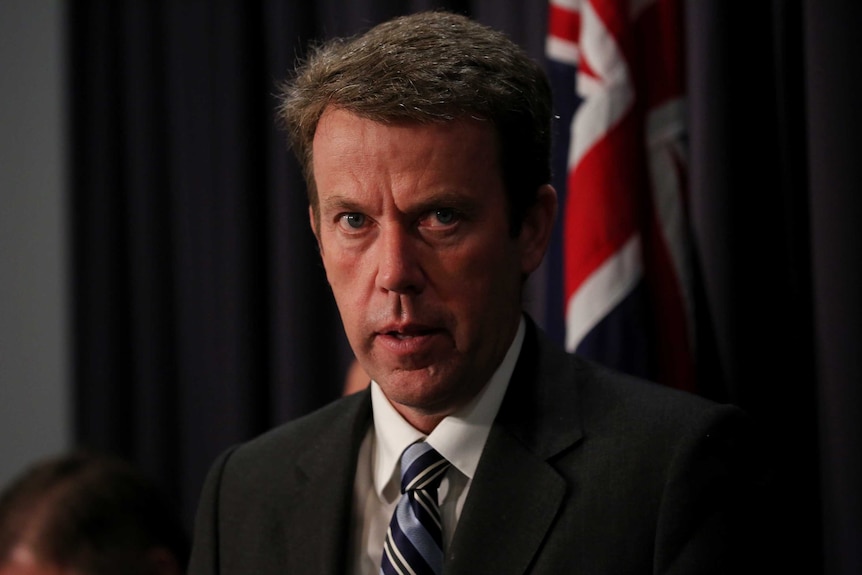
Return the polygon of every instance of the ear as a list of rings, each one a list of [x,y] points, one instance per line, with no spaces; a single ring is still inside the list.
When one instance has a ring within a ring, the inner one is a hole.
[[[322,253],[323,251],[322,244],[320,240],[320,236],[318,228],[319,222],[318,216],[316,214],[313,206],[309,205],[308,209],[310,225],[313,233],[317,241],[319,251]]]
[[[538,189],[536,201],[529,209],[524,219],[518,241],[520,249],[521,271],[526,276],[533,272],[541,263],[550,241],[557,211],[557,195],[555,190],[552,186],[545,184]]]

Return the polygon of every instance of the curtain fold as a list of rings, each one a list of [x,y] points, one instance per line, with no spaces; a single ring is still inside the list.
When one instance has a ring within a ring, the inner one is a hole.
[[[807,78],[805,94],[807,117],[810,217],[815,341],[817,360],[816,372],[824,539],[825,573],[862,573],[862,424],[859,417],[862,412],[862,304],[862,258],[860,252],[859,225],[862,220],[862,165],[858,157],[862,144],[862,114],[857,101],[862,87],[862,62],[859,58],[859,30],[862,23],[862,4],[831,1],[822,2],[805,1],[804,32]]]
[[[717,357],[729,398],[752,414],[766,435],[765,456],[776,470],[770,513],[775,528],[763,537],[778,549],[793,548],[795,553],[776,557],[776,569],[791,568],[818,573],[822,562],[818,440],[810,242],[805,127],[802,3],[798,2],[756,3],[746,8],[745,19],[727,3],[690,3],[689,20],[689,67],[691,71],[692,167],[692,213],[708,309],[714,326]]]

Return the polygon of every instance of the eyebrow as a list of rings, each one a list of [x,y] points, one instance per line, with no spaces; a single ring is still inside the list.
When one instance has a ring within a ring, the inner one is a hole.
[[[468,217],[477,211],[477,200],[473,198],[454,191],[444,191],[437,193],[429,193],[427,197],[421,199],[410,205],[407,213],[411,215],[417,215],[441,208],[454,208]],[[341,194],[335,194],[320,201],[320,208],[322,213],[341,212],[350,212],[365,213],[369,210],[362,202]]]
[[[333,195],[320,202],[321,211],[338,211],[361,212],[364,210],[357,201],[342,195]]]
[[[452,208],[466,215],[472,215],[476,210],[477,203],[475,199],[455,192],[443,192],[438,194],[433,194],[429,197],[422,200],[411,206],[411,211],[418,213],[424,213],[435,209],[444,208]]]

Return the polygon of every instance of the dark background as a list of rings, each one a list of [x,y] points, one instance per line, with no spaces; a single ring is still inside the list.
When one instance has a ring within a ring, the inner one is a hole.
[[[312,41],[356,32],[395,15],[435,7],[450,8],[505,31],[542,62],[547,8],[542,0],[426,1],[369,0],[99,1],[71,0],[67,6],[72,250],[75,425],[77,443],[123,455],[160,480],[177,500],[190,526],[203,476],[214,457],[228,446],[309,411],[338,396],[350,357],[308,225],[303,181],[273,121],[274,92]],[[729,2],[706,0],[686,4],[690,130],[691,218],[702,284],[698,300],[699,366],[710,395],[721,396],[746,408],[764,430],[775,467],[775,535],[783,546],[775,571],[790,566],[803,573],[862,573],[862,368],[860,364],[862,271],[856,227],[862,222],[861,113],[856,103],[862,76],[859,35],[862,6],[835,0]],[[559,322],[544,294],[553,293],[542,274],[532,284],[535,319],[550,327]]]

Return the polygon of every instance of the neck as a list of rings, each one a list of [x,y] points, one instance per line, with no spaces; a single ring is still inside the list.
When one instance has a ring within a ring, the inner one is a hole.
[[[436,427],[448,414],[425,414],[419,413],[399,405],[393,404],[394,407],[407,422],[416,429],[426,435],[430,435]]]

